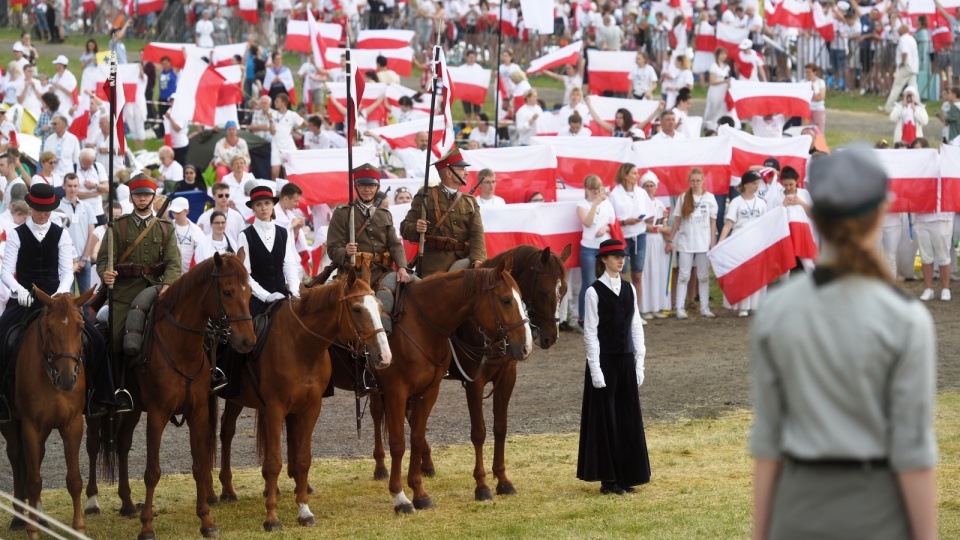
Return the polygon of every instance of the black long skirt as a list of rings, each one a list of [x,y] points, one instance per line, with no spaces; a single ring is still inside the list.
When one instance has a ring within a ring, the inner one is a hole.
[[[585,371],[577,473],[577,478],[592,482],[599,481],[614,482],[623,487],[628,487],[648,483],[651,473],[636,381],[635,363],[633,355],[600,355],[600,366],[604,376],[606,387],[599,389],[593,387],[588,367]]]

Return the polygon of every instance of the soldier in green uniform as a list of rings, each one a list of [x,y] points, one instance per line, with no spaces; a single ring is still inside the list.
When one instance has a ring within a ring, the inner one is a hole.
[[[454,147],[434,164],[440,176],[440,185],[420,190],[414,198],[409,211],[401,225],[401,237],[412,242],[420,242],[420,233],[426,232],[423,259],[418,262],[422,277],[446,271],[458,260],[466,258],[471,267],[479,267],[486,259],[486,253],[483,226],[478,204],[473,196],[459,190],[465,184],[464,177],[469,163],[464,160],[458,148]],[[425,204],[426,210],[426,221],[420,218]]]
[[[397,264],[397,282],[405,283],[409,281],[406,257],[402,243],[397,236],[392,216],[389,210],[376,207],[375,202],[380,183],[380,171],[368,163],[353,170],[357,193],[357,197],[351,205],[341,205],[336,208],[332,216],[327,239],[328,254],[337,268],[344,271],[349,268],[351,255],[356,255],[357,265],[366,257],[372,259],[371,270],[371,284],[377,284],[383,275],[392,271],[392,264]],[[349,229],[351,206],[355,208],[354,213],[355,242],[349,243]]]
[[[122,337],[124,333],[126,317],[132,302],[139,293],[150,286],[163,285],[161,293],[181,276],[181,260],[173,223],[168,219],[155,216],[153,206],[157,187],[155,182],[142,173],[138,173],[129,181],[130,198],[134,208],[134,213],[123,215],[116,219],[112,228],[113,240],[112,244],[114,271],[107,271],[108,243],[105,239],[101,244],[97,259],[97,270],[103,283],[107,285],[113,285],[111,312],[115,361],[122,356]],[[149,228],[148,232],[140,239],[141,233]]]

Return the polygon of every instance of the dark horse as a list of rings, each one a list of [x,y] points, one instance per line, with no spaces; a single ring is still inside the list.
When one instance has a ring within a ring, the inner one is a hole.
[[[237,501],[237,496],[232,483],[230,451],[238,417],[244,406],[257,409],[256,439],[265,483],[267,517],[263,527],[270,532],[282,528],[277,515],[277,481],[282,465],[282,429],[286,427],[288,455],[288,475],[296,481],[296,501],[299,507],[298,523],[308,527],[316,524],[308,505],[308,477],[312,456],[312,434],[321,412],[322,398],[331,376],[331,362],[327,351],[330,346],[343,348],[342,343],[350,343],[353,355],[369,360],[374,368],[387,367],[391,361],[391,352],[381,321],[382,308],[367,282],[357,278],[352,268],[346,277],[331,284],[305,289],[302,300],[285,300],[275,313],[269,333],[261,337],[262,349],[244,376],[243,393],[226,403],[221,431],[222,455],[220,478],[223,488],[221,501]]]
[[[40,316],[25,328],[15,368],[14,421],[0,425],[0,430],[7,442],[7,451],[14,477],[14,494],[17,499],[24,500],[33,508],[39,508],[42,487],[41,468],[47,438],[54,429],[58,430],[62,440],[67,469],[67,487],[73,502],[73,529],[83,532],[86,528],[80,497],[83,485],[79,465],[79,453],[83,430],[83,414],[86,392],[86,379],[82,348],[84,323],[81,308],[92,296],[94,288],[77,298],[65,293],[51,297],[35,286],[33,293],[44,306]],[[26,530],[31,540],[40,538],[37,525],[27,523]],[[37,514],[32,514],[32,519],[38,521]]]
[[[215,255],[197,265],[178,279],[155,303],[152,339],[145,340],[145,351],[142,363],[130,369],[136,412],[123,415],[118,433],[120,513],[133,517],[138,511],[131,498],[129,481],[128,458],[134,432],[142,411],[147,413],[147,462],[145,471],[146,497],[139,514],[142,525],[138,540],[155,539],[153,500],[155,490],[160,478],[160,445],[164,428],[174,415],[182,413],[189,427],[192,468],[197,493],[196,512],[201,521],[201,534],[205,537],[217,537],[219,532],[210,514],[209,500],[215,499],[212,477],[212,465],[215,459],[217,410],[216,398],[210,395],[210,362],[204,348],[205,340],[229,340],[233,348],[240,352],[251,352],[256,340],[249,310],[251,292],[248,275],[243,263],[245,253],[242,249],[235,255]],[[97,487],[95,478],[92,474],[87,489],[88,498],[87,511],[93,513],[100,511],[96,505]],[[99,426],[90,425],[87,438],[99,436]],[[88,443],[88,453],[100,445]],[[91,464],[97,459],[95,453],[90,454]]]
[[[436,275],[422,281],[407,285],[394,311],[396,319],[389,341],[394,360],[390,367],[376,372],[384,401],[392,462],[389,488],[397,512],[409,513],[434,506],[422,483],[421,468],[427,420],[438,395],[441,381],[450,366],[451,352],[449,342],[458,327],[471,318],[488,341],[498,344],[504,354],[518,360],[528,357],[532,349],[532,332],[526,319],[518,287],[509,270],[513,265],[512,257],[507,256],[491,269],[464,270]],[[348,355],[337,349],[332,349],[335,386],[350,390],[355,389],[354,370]],[[406,445],[404,426],[408,402],[411,452],[407,481],[413,492],[413,503],[404,494],[401,481],[401,467]]]
[[[484,350],[484,339],[473,320],[459,327],[453,342],[459,370],[452,370],[449,378],[461,380],[464,386],[471,420],[471,439],[474,445],[476,457],[474,475],[476,481],[475,500],[491,500],[493,495],[486,483],[486,473],[483,460],[483,447],[486,437],[486,426],[483,413],[483,393],[487,384],[493,384],[494,448],[493,472],[498,481],[497,495],[515,494],[515,488],[506,475],[504,455],[509,403],[516,381],[517,363],[508,356],[488,357],[490,350]],[[504,258],[512,257],[513,265],[511,272],[519,286],[531,323],[534,341],[543,349],[549,349],[558,339],[559,331],[557,314],[560,301],[567,292],[565,263],[572,251],[569,243],[559,256],[548,248],[542,249],[527,245],[518,246],[502,253],[484,263],[485,268],[496,267]],[[373,476],[379,480],[387,477],[380,426],[383,408],[377,399],[371,399],[371,417],[374,423],[376,468]],[[425,444],[422,472],[431,477],[435,471],[429,444]]]

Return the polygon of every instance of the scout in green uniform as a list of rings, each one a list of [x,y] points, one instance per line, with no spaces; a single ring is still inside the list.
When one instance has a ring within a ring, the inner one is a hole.
[[[459,190],[465,184],[464,177],[468,163],[462,157],[459,150],[455,147],[434,164],[441,179],[440,185],[429,188],[425,191],[421,189],[414,198],[409,211],[401,225],[401,237],[412,242],[420,242],[420,233],[426,232],[423,259],[419,263],[422,277],[446,271],[459,259],[468,258],[471,267],[477,267],[486,260],[486,253],[483,226],[478,205],[474,197]],[[419,219],[426,204],[426,220]]]
[[[351,205],[341,205],[337,207],[332,216],[327,239],[328,255],[339,269],[345,270],[349,267],[351,255],[357,254],[356,260],[359,266],[364,254],[372,258],[371,271],[371,283],[376,284],[383,275],[390,272],[394,263],[398,266],[397,280],[403,284],[410,280],[406,269],[407,263],[403,246],[396,233],[392,216],[389,210],[376,208],[374,203],[379,189],[380,179],[380,170],[370,165],[366,164],[353,170],[357,191],[357,197],[353,203],[354,211],[355,243],[349,243],[349,229]]]
[[[112,243],[114,270],[107,273],[108,243],[105,239],[101,244],[97,259],[97,270],[103,283],[107,285],[113,285],[111,312],[115,357],[119,357],[127,314],[131,303],[140,292],[150,286],[163,285],[163,292],[181,275],[181,261],[173,224],[169,219],[155,217],[153,207],[156,191],[156,183],[141,172],[129,181],[130,198],[134,208],[134,213],[123,215],[116,219],[112,228],[113,239]],[[149,228],[148,232],[137,242],[142,232]]]

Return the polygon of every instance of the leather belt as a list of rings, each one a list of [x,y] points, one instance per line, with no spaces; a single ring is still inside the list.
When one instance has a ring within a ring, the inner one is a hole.
[[[862,469],[866,470],[875,469],[889,469],[889,460],[885,458],[868,459],[864,460],[848,459],[802,459],[791,456],[786,456],[786,460],[791,463],[799,466],[813,468],[852,469]]]
[[[122,278],[138,278],[143,276],[152,275],[161,276],[165,271],[165,262],[157,265],[145,265],[133,263],[117,264],[115,269],[118,273],[118,276]]]
[[[454,251],[465,252],[469,247],[469,242],[458,242],[452,238],[440,236],[425,236],[425,247],[429,249],[440,251]]]

